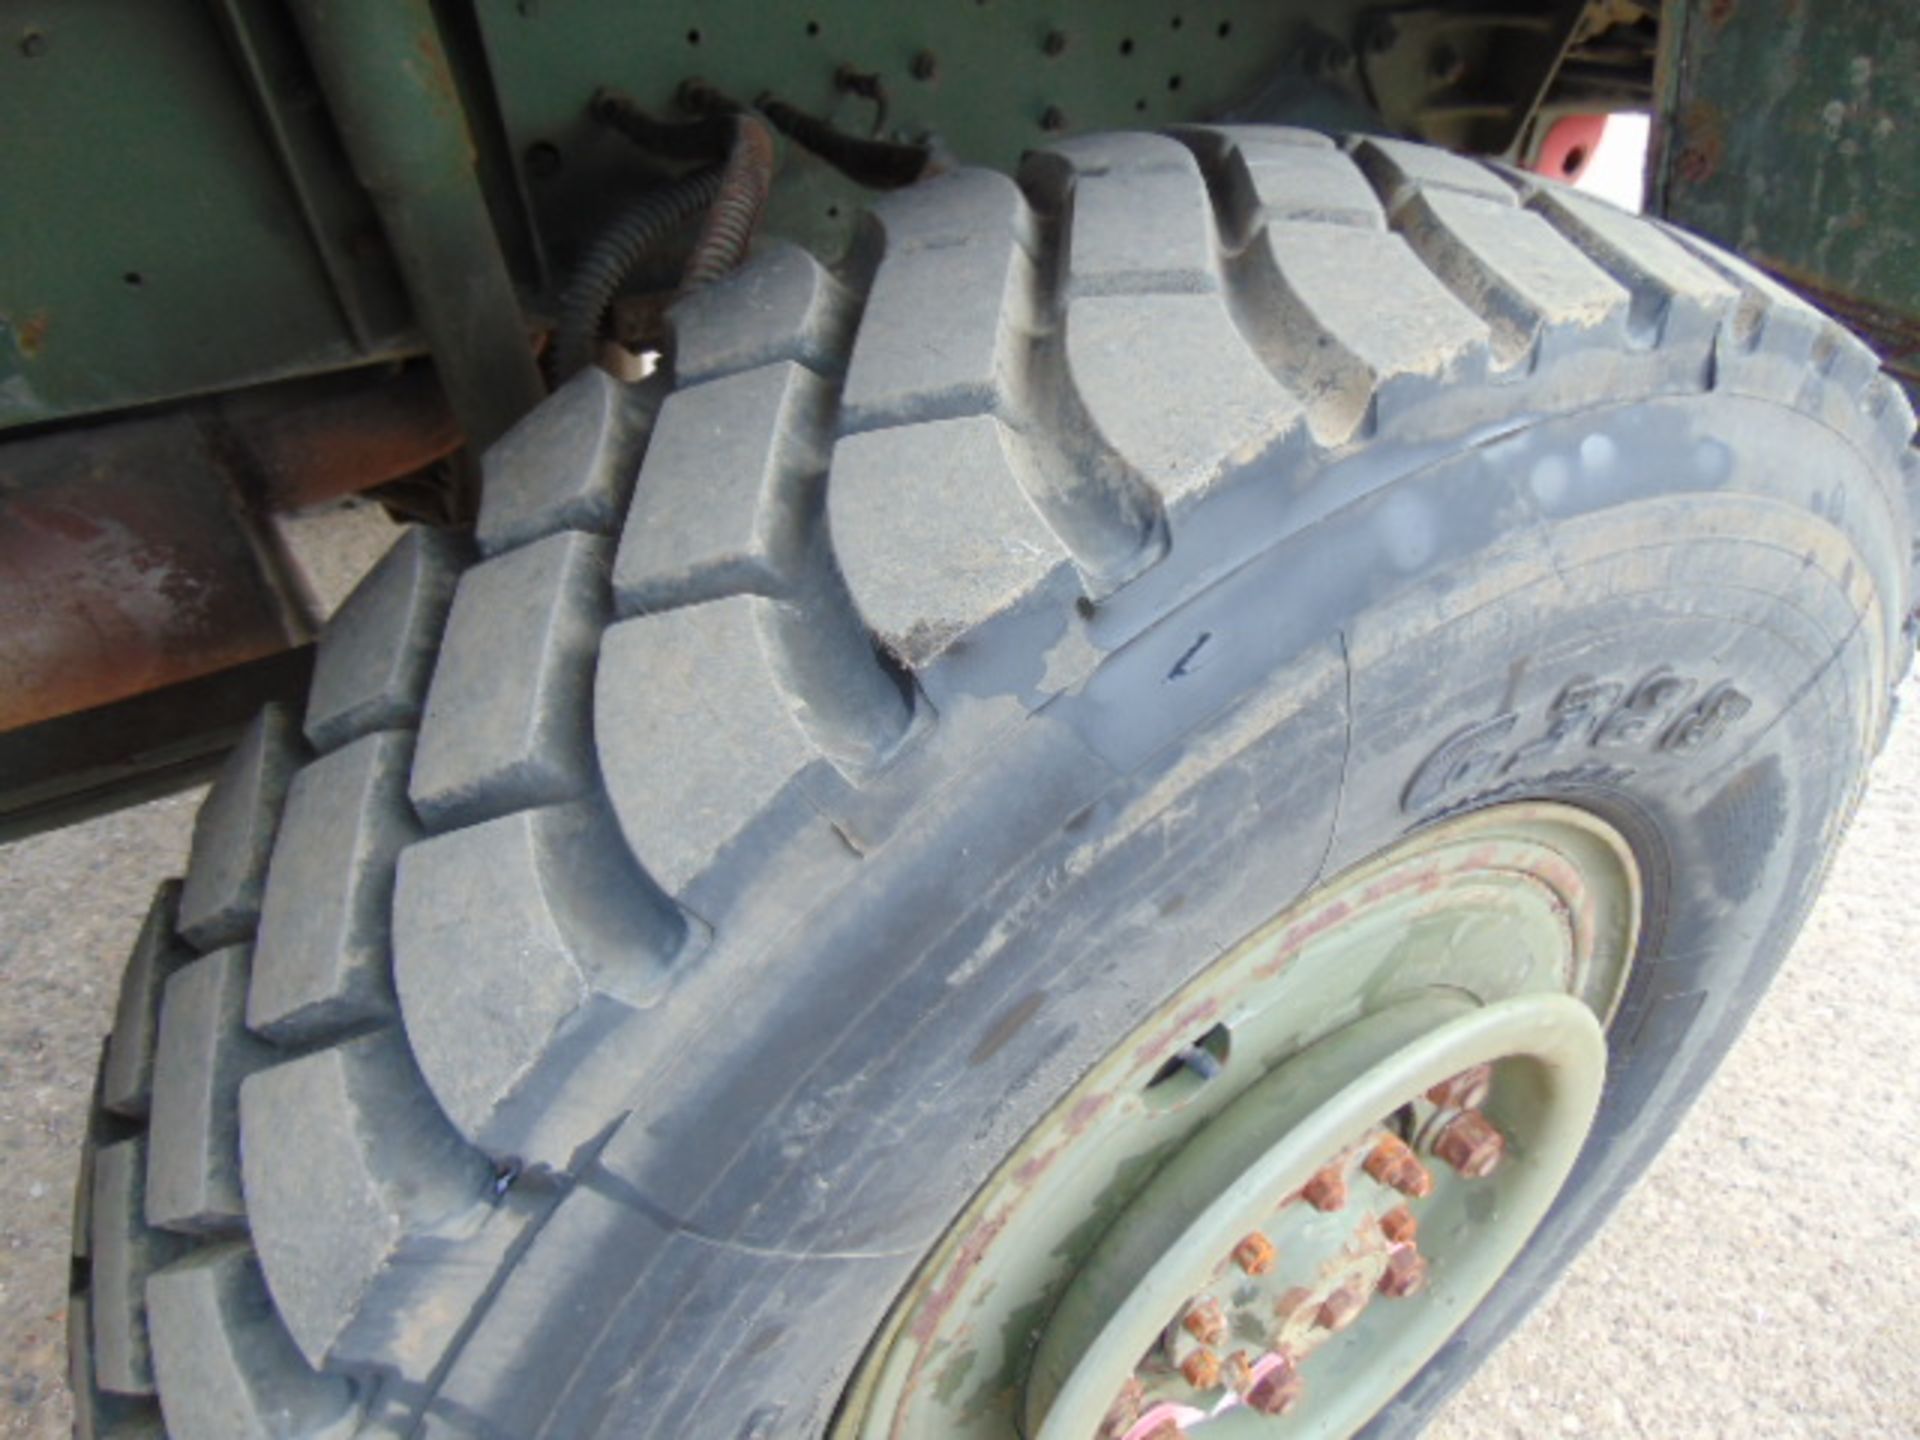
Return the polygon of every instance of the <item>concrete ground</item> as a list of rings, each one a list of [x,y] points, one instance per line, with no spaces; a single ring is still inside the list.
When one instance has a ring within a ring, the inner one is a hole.
[[[1920,685],[1908,684],[1905,710],[1807,931],[1731,1058],[1642,1185],[1522,1330],[1431,1425],[1433,1440],[1538,1440],[1542,1437],[1920,1436],[1920,1203],[1914,1136],[1920,1113],[1920,719]],[[53,1440],[70,1434],[71,1406],[63,1382],[70,1187],[97,1050],[119,973],[156,879],[181,868],[198,795],[185,794],[0,849],[0,1294],[0,1435]],[[371,511],[296,526],[291,538],[330,603],[392,535]]]

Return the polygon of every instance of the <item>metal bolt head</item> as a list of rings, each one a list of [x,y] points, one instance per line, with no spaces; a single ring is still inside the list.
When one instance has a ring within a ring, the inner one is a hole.
[[[1040,118],[1040,124],[1042,129],[1051,133],[1057,133],[1067,128],[1067,120],[1063,111],[1057,106],[1049,105],[1043,112]]]
[[[1244,1398],[1248,1406],[1263,1415],[1276,1416],[1286,1413],[1301,1397],[1304,1387],[1304,1380],[1290,1358],[1282,1357],[1282,1363],[1269,1367],[1247,1392]]]
[[[1182,1317],[1182,1326],[1204,1346],[1215,1345],[1225,1338],[1227,1331],[1226,1316],[1218,1300],[1208,1296],[1191,1303]]]
[[[1432,1192],[1432,1179],[1425,1167],[1401,1138],[1389,1135],[1379,1141],[1364,1163],[1365,1172],[1376,1181],[1414,1199],[1423,1198]]]
[[[1063,31],[1055,29],[1049,31],[1043,39],[1042,46],[1043,53],[1050,57],[1055,57],[1064,52],[1068,44],[1068,35]]]
[[[1492,1174],[1503,1160],[1506,1142],[1502,1133],[1478,1110],[1468,1109],[1454,1117],[1437,1136],[1433,1145],[1434,1154],[1467,1179],[1480,1179]]]
[[[1390,1175],[1407,1159],[1412,1158],[1412,1152],[1405,1142],[1396,1136],[1386,1135],[1380,1139],[1369,1153],[1363,1165],[1365,1172],[1378,1183],[1390,1184]]]
[[[1272,1266],[1278,1254],[1272,1242],[1263,1232],[1255,1231],[1243,1238],[1235,1247],[1232,1253],[1233,1262],[1246,1274],[1257,1277],[1267,1272]]]
[[[1316,1173],[1302,1189],[1302,1195],[1313,1208],[1324,1213],[1338,1211],[1344,1207],[1348,1198],[1348,1187],[1344,1167],[1334,1163]]]
[[[1274,1303],[1273,1310],[1278,1323],[1283,1330],[1298,1321],[1303,1313],[1316,1308],[1312,1291],[1303,1286],[1294,1286],[1283,1292]]]
[[[1483,1063],[1462,1071],[1428,1090],[1427,1099],[1443,1109],[1477,1109],[1485,1103],[1490,1092],[1493,1078],[1493,1065]]]
[[[1223,1373],[1228,1386],[1238,1393],[1244,1393],[1252,1383],[1252,1366],[1250,1357],[1245,1350],[1236,1350],[1227,1356],[1223,1364]]]
[[[1424,1289],[1428,1278],[1428,1262],[1412,1243],[1394,1246],[1389,1253],[1387,1266],[1378,1283],[1379,1292],[1391,1298],[1410,1298]]]
[[[1181,1372],[1191,1386],[1204,1390],[1213,1389],[1220,1383],[1222,1367],[1218,1356],[1208,1349],[1199,1349],[1187,1356],[1180,1366]]]
[[[1380,1228],[1391,1245],[1411,1244],[1417,1237],[1418,1220],[1406,1206],[1398,1206],[1380,1219]]]
[[[30,28],[23,32],[18,43],[19,53],[26,58],[37,58],[46,53],[47,39],[44,32]]]
[[[1316,1316],[1317,1322],[1322,1328],[1332,1332],[1342,1331],[1350,1326],[1364,1310],[1367,1297],[1355,1286],[1347,1284],[1331,1292],[1322,1302]]]
[[[910,63],[909,72],[913,79],[924,81],[932,80],[937,74],[938,64],[936,54],[927,50],[922,50],[914,55]]]

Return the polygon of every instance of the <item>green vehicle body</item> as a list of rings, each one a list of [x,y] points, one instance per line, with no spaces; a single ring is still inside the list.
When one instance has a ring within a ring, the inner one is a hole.
[[[1910,385],[1920,380],[1920,24],[1896,8],[1855,0],[1814,7],[1778,0],[1539,0],[1491,9],[1328,0],[943,0],[913,5],[817,0],[0,0],[0,450],[41,489],[60,484],[66,448],[181,407],[239,396],[257,414],[305,403],[325,376],[357,375],[368,393],[432,372],[467,443],[477,449],[498,436],[545,392],[537,354],[568,272],[609,216],[677,168],[590,118],[590,101],[609,86],[671,120],[693,81],[746,104],[773,96],[849,136],[923,147],[932,164],[1015,165],[1026,149],[1066,134],[1227,118],[1394,132],[1526,164],[1561,115],[1637,109],[1654,113],[1648,208],[1742,252],[1851,322]],[[833,259],[846,251],[868,190],[805,145],[787,142],[761,228]],[[75,743],[53,704],[0,738],[0,789],[33,767],[36,814],[46,810],[48,771],[87,772],[81,787],[104,794],[152,766],[112,748],[131,720],[94,716],[95,740]],[[168,784],[192,778],[191,756],[218,753],[220,706],[198,706],[209,727],[168,752]],[[128,487],[142,449],[131,441],[112,461]],[[290,622],[265,649],[298,649],[302,625]]]

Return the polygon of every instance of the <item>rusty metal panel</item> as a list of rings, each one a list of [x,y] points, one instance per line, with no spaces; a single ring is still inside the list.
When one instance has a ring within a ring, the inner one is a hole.
[[[1920,384],[1920,7],[1877,0],[1687,0],[1667,6],[1663,18],[1662,124],[1655,157],[1653,209],[1740,252],[1850,322],[1912,388]]]
[[[7,444],[0,457],[0,733],[288,650],[310,638],[315,628],[303,588],[283,561],[272,533],[255,523],[205,429],[182,415],[55,432]]]

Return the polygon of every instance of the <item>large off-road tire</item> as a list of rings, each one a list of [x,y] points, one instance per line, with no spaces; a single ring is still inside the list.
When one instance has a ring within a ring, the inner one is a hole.
[[[902,1287],[1000,1161],[1091,1065],[1219,953],[1312,888],[1434,821],[1514,799],[1558,800],[1603,816],[1631,841],[1646,889],[1631,983],[1611,1023],[1609,1087],[1577,1179],[1508,1277],[1381,1422],[1410,1427],[1580,1246],[1672,1128],[1791,942],[1860,788],[1913,643],[1911,410],[1859,343],[1751,269],[1695,240],[1529,178],[1406,144],[1252,129],[1081,139],[1033,156],[1018,180],[963,170],[886,198],[840,273],[780,244],[677,311],[667,373],[637,387],[583,373],[491,451],[474,551],[440,533],[408,532],[329,625],[306,713],[269,710],[233,754],[199,817],[185,883],[164,885],[126,973],[80,1188],[72,1352],[83,1434],[765,1438],[820,1434]]]

